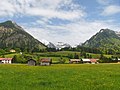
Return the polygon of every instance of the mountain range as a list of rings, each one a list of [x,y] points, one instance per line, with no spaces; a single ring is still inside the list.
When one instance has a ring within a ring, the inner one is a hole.
[[[0,48],[5,49],[7,48],[12,49],[19,48],[23,51],[27,50],[28,51],[40,51],[46,49],[47,47],[50,48],[63,49],[61,48],[72,47],[69,44],[61,42],[59,42],[56,44],[54,44],[50,42],[46,41],[40,42],[40,41],[36,39],[28,33],[20,26],[15,23],[16,22],[10,21],[5,21],[7,22],[0,23]],[[85,47],[94,48],[100,49],[101,51],[110,53],[111,52],[120,52],[120,32],[116,32],[112,30],[108,29],[101,29],[99,32],[94,35],[88,40],[84,42],[81,46]]]
[[[67,43],[61,42],[59,42],[55,43],[55,44],[46,40],[41,40],[41,42],[47,46],[49,48],[59,49],[59,50],[63,48],[67,48],[71,47],[71,45]]]
[[[23,52],[24,50],[31,51],[37,51],[45,49],[46,47],[45,45],[36,39],[28,33],[20,26],[15,23],[16,22],[10,21],[5,21],[7,22],[0,23],[0,48],[4,49],[9,48],[9,49],[20,48]]]
[[[82,46],[92,48],[98,48],[102,50],[103,52],[107,52],[105,51],[110,52],[120,52],[120,36],[118,35],[120,35],[117,31],[117,34],[115,31],[108,29],[101,29],[99,32],[94,35],[88,40],[82,44]]]

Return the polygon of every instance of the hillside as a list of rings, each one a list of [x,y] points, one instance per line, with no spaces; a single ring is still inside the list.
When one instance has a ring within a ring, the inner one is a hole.
[[[93,36],[88,40],[84,43],[83,44],[84,47],[97,48],[101,49],[103,52],[108,52],[108,53],[112,52],[110,53],[114,52],[118,52],[116,53],[120,52],[120,37],[113,31],[109,29],[101,29],[98,33]]]
[[[34,51],[44,49],[46,48],[46,46],[37,40],[29,34],[21,27],[19,26],[15,23],[11,21],[5,21],[7,22],[0,23],[0,48],[4,49],[8,48],[10,49],[19,48],[24,51],[25,50],[30,51]]]

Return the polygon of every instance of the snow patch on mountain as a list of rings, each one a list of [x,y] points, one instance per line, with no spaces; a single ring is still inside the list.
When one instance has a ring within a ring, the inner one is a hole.
[[[66,48],[69,47],[67,48],[71,47],[70,44],[69,44],[62,42],[58,42],[56,45],[57,50],[58,49]]]

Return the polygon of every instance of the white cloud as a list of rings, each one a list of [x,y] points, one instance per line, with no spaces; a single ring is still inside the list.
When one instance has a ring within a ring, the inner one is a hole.
[[[43,17],[48,19],[55,18],[63,19],[67,20],[71,20],[78,19],[84,16],[85,14],[85,12],[81,9],[79,5],[75,4],[74,4],[73,0],[51,0],[53,1],[49,0],[3,0],[0,4],[1,8],[0,9],[0,16],[9,16],[13,17],[15,15],[21,16],[21,14],[24,15],[38,16]],[[66,11],[62,7],[67,7],[70,9]]]
[[[110,0],[97,0],[98,3],[102,5],[107,5],[112,1]]]
[[[113,24],[112,22],[108,20],[109,21],[97,21],[91,22],[83,21],[79,21],[74,23],[70,23],[66,25],[62,25],[58,26],[57,24],[57,26],[53,25],[47,25],[43,28],[30,28],[32,27],[27,28],[27,31],[30,33],[39,40],[45,39],[46,40],[51,42],[56,43],[60,41],[69,43],[70,44],[73,46],[80,43],[85,41],[95,34],[101,29],[105,29],[108,28],[114,30],[119,30],[120,28],[119,24],[118,26]]]
[[[47,18],[51,18],[49,19],[53,18],[57,18],[65,20],[71,20],[78,19],[83,16],[84,16],[82,12],[77,10],[75,11],[68,11],[70,12],[62,11],[56,11],[48,9],[44,9],[34,8],[30,8],[32,9],[28,9],[27,12],[28,15],[38,16],[42,16]]]
[[[94,21],[92,22],[84,20],[84,18],[86,15],[86,13],[82,7],[76,3],[74,3],[74,0],[3,0],[0,4],[0,17],[5,17],[5,16],[9,17],[18,16],[16,17],[25,16],[31,16],[31,18],[35,16],[39,17],[38,18],[38,20],[33,22],[27,22],[27,24],[26,25],[23,21],[24,28],[25,27],[27,32],[31,33],[34,37],[40,40],[45,39],[48,41],[54,42],[55,43],[59,41],[66,42],[72,45],[78,44],[81,42],[83,42],[88,39],[102,28],[109,28],[115,30],[120,28],[119,26],[115,26],[115,24],[111,22],[114,22],[112,21],[106,21],[108,22],[100,21]],[[102,15],[112,15],[120,12],[120,7],[118,6],[107,6],[102,13]],[[59,24],[53,25],[47,24],[53,22],[50,20],[55,18],[66,21],[65,20],[71,21],[70,22],[70,23],[58,25]],[[97,0],[100,2],[105,4],[107,0]],[[40,25],[43,27],[35,27],[33,26],[38,26],[36,25]]]
[[[120,6],[114,5],[110,5],[106,7],[105,7],[102,13],[102,15],[107,16],[108,16],[120,13]]]
[[[14,12],[15,14],[14,6],[12,4],[5,0],[6,1],[0,2],[0,16],[5,16],[10,15],[8,16],[13,16]]]

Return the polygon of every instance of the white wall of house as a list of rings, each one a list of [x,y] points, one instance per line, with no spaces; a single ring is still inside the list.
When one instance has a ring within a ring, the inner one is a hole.
[[[4,63],[8,63],[11,64],[11,60],[3,60],[0,62]]]
[[[48,62],[41,62],[41,65],[50,65],[50,63]]]
[[[90,59],[82,59],[84,63],[85,62],[90,62]]]
[[[95,64],[95,62],[91,62],[91,64]]]

